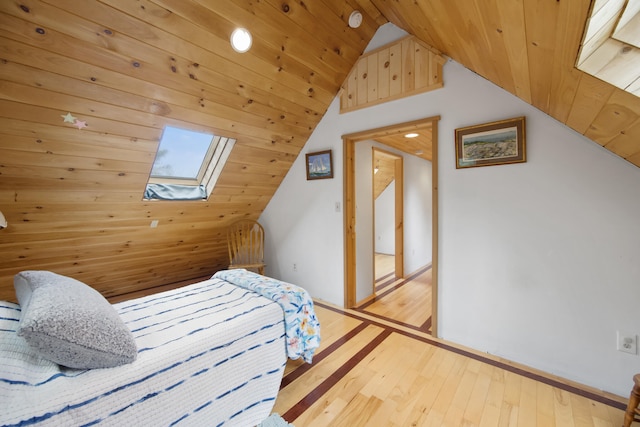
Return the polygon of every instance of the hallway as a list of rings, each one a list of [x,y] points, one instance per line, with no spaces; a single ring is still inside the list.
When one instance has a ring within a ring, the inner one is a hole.
[[[431,278],[431,266],[427,265],[403,278],[398,279],[394,278],[394,256],[376,253],[375,258],[375,297],[357,308],[357,311],[407,327],[417,331],[431,333],[431,309],[432,305]]]

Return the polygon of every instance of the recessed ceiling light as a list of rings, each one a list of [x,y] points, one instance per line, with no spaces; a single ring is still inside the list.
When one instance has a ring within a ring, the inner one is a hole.
[[[243,28],[236,28],[232,33],[230,38],[231,46],[236,52],[243,53],[249,50],[252,44],[252,37],[249,31]]]
[[[406,139],[407,138],[414,138],[419,136],[419,134],[417,133],[409,133],[404,135]]]

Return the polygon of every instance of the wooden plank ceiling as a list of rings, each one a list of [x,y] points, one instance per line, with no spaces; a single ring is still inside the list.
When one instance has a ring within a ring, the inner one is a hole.
[[[47,269],[83,280],[108,296],[206,275],[227,266],[225,227],[236,218],[258,218],[379,25],[389,21],[636,165],[640,164],[640,103],[637,98],[576,70],[573,66],[588,12],[589,0],[419,0],[408,2],[381,0],[261,0],[3,0],[0,5],[0,207],[10,226],[0,232],[0,298],[13,300],[12,275],[23,269]],[[141,199],[162,130],[166,124],[238,138],[236,145],[208,202],[148,202]],[[248,27],[255,38],[251,51],[242,55],[233,51],[227,40],[236,26]],[[364,13],[363,25],[357,29],[348,28],[348,17],[355,8]],[[88,124],[80,130],[60,117],[69,113]],[[158,220],[158,228],[149,228],[151,220]]]
[[[107,296],[211,274],[228,264],[225,227],[238,217],[258,218],[379,25],[386,20],[365,13],[363,25],[356,30],[348,27],[348,16],[357,5],[354,1],[328,0],[304,3],[292,1],[182,0],[42,0],[0,1],[0,208],[11,225],[0,233],[0,299],[13,299],[12,276],[22,269],[47,269],[85,281]],[[142,201],[142,196],[164,125],[204,130],[238,139],[214,191],[208,201],[178,202]],[[251,51],[242,55],[231,49],[228,36],[238,26],[249,28],[254,38]],[[69,112],[89,126],[80,130],[60,117]],[[151,220],[158,220],[158,228],[150,228]]]
[[[632,163],[640,166],[640,99],[575,68],[578,52],[591,5],[590,0],[418,0],[414,1],[360,0],[364,7],[371,3],[390,21],[451,58]]]

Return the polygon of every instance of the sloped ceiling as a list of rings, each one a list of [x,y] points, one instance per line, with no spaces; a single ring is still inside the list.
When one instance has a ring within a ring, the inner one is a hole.
[[[10,226],[0,232],[0,298],[13,300],[12,275],[23,269],[47,269],[83,280],[108,296],[211,274],[227,264],[225,226],[242,217],[258,218],[378,27],[390,21],[459,62],[635,164],[640,164],[640,101],[573,68],[590,2],[574,0],[441,0],[437,1],[333,0],[302,1],[284,0],[7,0],[0,3],[0,207]],[[238,139],[210,200],[194,202],[147,202],[141,198],[164,125],[214,132]],[[249,27],[255,39],[250,53],[238,54],[229,47],[229,35],[236,26]],[[348,28],[348,17],[355,8],[363,12],[363,25],[357,29]],[[61,118],[68,112],[88,125],[81,130]],[[150,228],[151,220],[158,220],[158,228]]]
[[[574,68],[592,2],[585,0],[428,0],[402,1],[370,0],[387,19],[458,62],[632,163],[640,166],[640,99]],[[369,4],[369,0],[362,0],[363,5]],[[624,55],[626,51],[622,48],[619,55]]]
[[[211,274],[228,264],[225,227],[237,218],[258,218],[338,91],[341,84],[384,18],[365,14],[363,25],[357,31],[348,27],[348,16],[358,4],[341,0],[319,2],[210,0],[44,0],[0,1],[0,207],[10,224],[0,234],[0,299],[13,299],[12,276],[22,269],[47,269],[83,280],[108,296]],[[209,201],[175,202],[142,201],[142,196],[162,131],[166,124],[238,138],[235,146]],[[237,25],[251,29],[254,39],[251,51],[242,55],[231,49],[228,36]],[[88,125],[81,130],[62,119],[68,112]],[[150,228],[151,220],[158,220],[157,228]]]

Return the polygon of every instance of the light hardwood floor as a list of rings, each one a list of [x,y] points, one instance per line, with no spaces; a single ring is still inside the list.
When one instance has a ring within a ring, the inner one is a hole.
[[[626,399],[609,395],[500,360],[457,347],[433,338],[429,335],[359,311],[345,310],[317,301],[315,308],[321,324],[322,344],[310,366],[293,360],[288,363],[274,410],[297,427],[346,426],[564,426],[621,427]]]
[[[273,412],[279,413],[296,427],[411,426],[455,426],[617,427],[621,427],[627,398],[605,393],[521,366],[436,339],[416,325],[425,320],[397,319],[376,313],[375,303],[363,309],[347,310],[316,300],[315,307],[321,326],[321,347],[317,350],[312,364],[295,361],[288,361]],[[157,288],[111,299],[111,302],[137,297],[165,289]],[[389,284],[380,293],[392,289]]]
[[[345,310],[320,301],[316,301],[316,310],[321,323],[322,344],[311,366],[289,361],[274,410],[298,427],[345,426],[481,426],[600,427],[621,425],[626,398],[609,395],[495,358],[452,345],[430,337],[431,313],[431,270],[429,265],[399,280],[393,276],[393,256],[376,254],[376,297],[354,310]]]
[[[361,305],[357,310],[419,331],[430,332],[431,324],[432,299],[431,284],[431,270],[430,265],[423,267],[403,278],[396,279],[394,273],[394,257],[390,255],[375,254],[375,274],[376,278],[375,289],[375,298]]]

